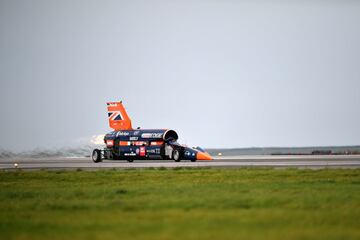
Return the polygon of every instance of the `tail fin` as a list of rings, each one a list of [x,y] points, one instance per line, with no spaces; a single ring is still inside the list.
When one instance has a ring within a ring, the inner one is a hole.
[[[108,112],[108,116],[110,128],[112,128],[116,131],[121,130],[131,130],[132,128],[131,120],[127,114],[127,113],[124,107],[121,102],[108,102],[107,105]]]

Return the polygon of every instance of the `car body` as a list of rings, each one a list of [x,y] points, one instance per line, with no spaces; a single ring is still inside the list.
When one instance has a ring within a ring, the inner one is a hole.
[[[97,149],[93,150],[92,158],[94,162],[99,162],[104,159],[115,160],[126,160],[130,162],[136,159],[143,160],[162,159],[178,161],[185,160],[195,161],[198,160],[212,160],[212,157],[201,148],[193,148],[177,143],[178,135],[175,130],[167,129],[133,129],[131,121],[127,114],[122,102],[107,102],[108,109],[109,125],[115,130],[105,135],[104,140],[106,146],[103,150]]]

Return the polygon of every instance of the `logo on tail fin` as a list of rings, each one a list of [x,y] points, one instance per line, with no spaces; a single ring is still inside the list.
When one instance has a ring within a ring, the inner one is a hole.
[[[108,115],[109,120],[122,120],[125,119],[121,116],[121,112],[119,111],[110,111],[109,110]]]

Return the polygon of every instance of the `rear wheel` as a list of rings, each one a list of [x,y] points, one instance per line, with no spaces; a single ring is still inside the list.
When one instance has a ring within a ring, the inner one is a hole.
[[[93,162],[97,163],[102,161],[101,156],[101,151],[98,149],[94,149],[92,153],[92,158]]]
[[[180,154],[179,150],[173,150],[172,157],[175,162],[180,162],[181,158],[180,160]]]

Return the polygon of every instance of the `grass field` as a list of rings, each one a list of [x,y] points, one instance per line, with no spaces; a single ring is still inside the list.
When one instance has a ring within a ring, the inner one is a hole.
[[[289,169],[285,170],[263,169],[150,169],[146,170],[126,170],[70,171],[0,172],[0,239],[157,239],[337,239],[360,239],[360,169],[334,170],[330,169],[318,170],[303,170]]]

